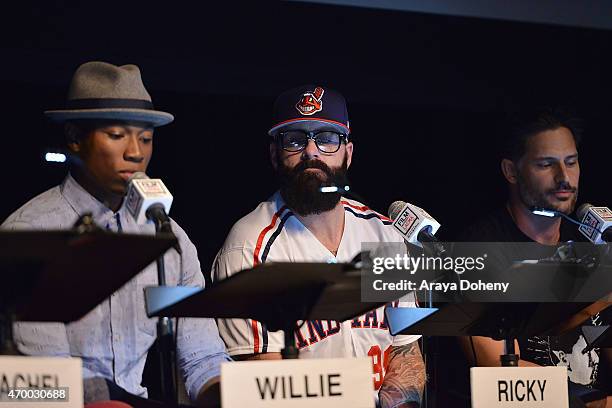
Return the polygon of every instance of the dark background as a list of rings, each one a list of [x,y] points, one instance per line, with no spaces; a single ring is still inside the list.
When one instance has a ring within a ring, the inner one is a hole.
[[[156,131],[154,156],[148,174],[163,178],[175,197],[171,215],[183,226],[197,247],[205,274],[232,224],[276,190],[268,155],[268,130],[274,96],[286,88],[308,83],[336,88],[347,97],[355,147],[354,163],[349,173],[354,188],[372,208],[385,214],[391,201],[399,199],[424,207],[442,223],[441,235],[451,237],[481,214],[502,204],[506,190],[495,153],[499,140],[493,127],[505,110],[548,104],[573,106],[586,121],[584,142],[580,149],[582,174],[580,202],[612,206],[608,152],[612,149],[608,122],[612,84],[611,31],[606,30],[289,2],[200,2],[196,4],[137,2],[88,2],[83,4],[52,1],[4,6],[0,31],[0,107],[3,114],[0,169],[5,185],[0,207],[1,220],[30,198],[61,181],[66,169],[61,165],[43,163],[42,154],[47,148],[63,146],[62,128],[46,122],[42,110],[62,107],[70,79],[77,65],[89,60],[138,64],[157,108],[174,113],[177,121]]]

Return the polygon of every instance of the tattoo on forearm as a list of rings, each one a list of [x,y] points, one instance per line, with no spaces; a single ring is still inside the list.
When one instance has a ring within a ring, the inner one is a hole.
[[[412,406],[420,406],[425,384],[425,369],[418,343],[416,341],[407,345],[391,348],[390,357],[388,368],[381,387],[379,391],[379,399],[382,408],[398,407],[403,406],[411,406],[401,404],[416,403]]]

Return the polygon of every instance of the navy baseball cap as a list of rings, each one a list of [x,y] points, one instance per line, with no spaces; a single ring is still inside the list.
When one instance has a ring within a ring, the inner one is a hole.
[[[348,135],[350,131],[346,101],[344,97],[337,91],[319,86],[305,85],[286,91],[279,95],[274,104],[273,109],[273,125],[267,134],[272,135],[281,128],[289,124],[304,121],[311,121],[325,123],[334,127],[340,132]]]

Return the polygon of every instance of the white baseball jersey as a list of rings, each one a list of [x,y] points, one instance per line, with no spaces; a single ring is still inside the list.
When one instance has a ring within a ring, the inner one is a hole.
[[[358,202],[342,198],[341,202],[345,210],[344,231],[336,257],[306,228],[286,205],[278,191],[267,201],[262,203],[253,211],[235,224],[215,260],[212,271],[213,280],[224,279],[242,270],[267,262],[350,262],[361,250],[362,242],[403,242],[401,235],[394,230],[389,219],[373,211]],[[379,388],[383,379],[390,347],[404,345],[417,340],[420,336],[391,336],[385,322],[383,306],[351,321],[340,322],[332,321],[305,321],[296,332],[296,343],[300,351],[299,358],[334,358],[371,356],[372,360],[375,390]],[[284,345],[283,331],[270,332],[261,323],[248,319],[218,319],[219,331],[230,355],[235,355],[274,352],[280,352]],[[414,301],[398,301],[394,306],[415,307]]]

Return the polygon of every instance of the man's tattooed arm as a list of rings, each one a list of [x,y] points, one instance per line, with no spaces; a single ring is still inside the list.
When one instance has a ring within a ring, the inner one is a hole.
[[[384,408],[416,408],[420,407],[425,384],[425,369],[418,343],[419,342],[415,341],[409,344],[391,348],[390,357],[388,368],[379,392],[380,407]]]

